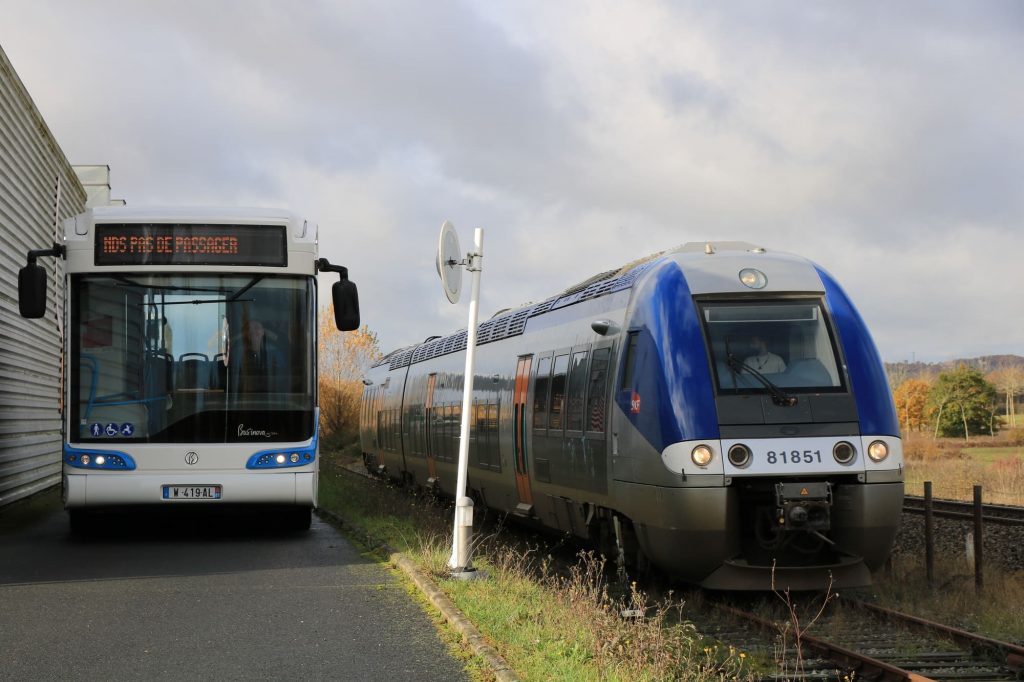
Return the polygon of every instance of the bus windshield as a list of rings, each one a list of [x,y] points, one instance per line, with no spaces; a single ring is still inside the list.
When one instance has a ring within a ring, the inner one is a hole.
[[[79,275],[72,277],[70,381],[72,440],[82,441],[175,443],[288,442],[308,440],[314,432],[315,385],[313,336],[315,327],[314,281],[309,277],[288,277],[253,274],[218,275],[205,273]]]
[[[801,392],[823,392],[844,390],[828,321],[818,300],[803,301],[770,301],[755,303],[705,302],[700,305],[719,393],[758,393],[783,387],[786,393]]]

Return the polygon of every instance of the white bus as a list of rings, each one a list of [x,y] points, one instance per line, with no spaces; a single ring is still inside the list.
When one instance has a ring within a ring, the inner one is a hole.
[[[338,272],[333,294],[337,327],[346,331],[359,327],[358,297],[346,269],[317,258],[317,226],[286,212],[260,209],[198,210],[95,208],[64,222],[64,243],[28,253],[28,264],[19,274],[19,303],[24,317],[43,317],[46,303],[46,271],[34,261],[43,255],[66,258],[64,318],[63,499],[74,531],[87,527],[94,512],[152,506],[268,506],[277,510],[288,527],[307,528],[317,500],[318,420],[316,371],[317,271]]]

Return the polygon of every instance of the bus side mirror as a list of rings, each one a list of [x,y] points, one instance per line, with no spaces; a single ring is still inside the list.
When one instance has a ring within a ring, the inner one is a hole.
[[[46,284],[47,274],[43,267],[34,262],[30,263],[19,270],[18,283],[19,310],[22,317],[30,319],[37,319],[45,316],[47,288]]]
[[[347,278],[334,283],[332,287],[332,294],[335,319],[337,328],[342,331],[353,331],[358,329],[360,325],[360,319],[357,286]]]
[[[343,266],[332,265],[325,257],[317,260],[317,269],[322,272],[335,272],[339,274],[339,281],[332,286],[332,297],[336,326],[341,331],[353,331],[358,329],[360,325],[358,294],[356,285],[348,279],[348,270]]]

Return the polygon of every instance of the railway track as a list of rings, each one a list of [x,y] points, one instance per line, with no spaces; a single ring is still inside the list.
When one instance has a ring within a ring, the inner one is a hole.
[[[734,647],[757,653],[775,661],[779,671],[761,675],[766,680],[926,680],[949,681],[1020,680],[1024,674],[1024,647],[983,637],[951,627],[855,600],[835,597],[831,600],[818,619],[814,620],[817,609],[803,605],[798,610],[806,611],[805,622],[792,621],[786,612],[776,617],[766,617],[724,602],[710,602],[704,616],[709,622],[696,624],[706,635]],[[805,629],[797,642],[796,627]]]
[[[820,619],[801,636],[799,647],[795,647],[792,625],[787,629],[787,614],[776,596],[759,599],[757,613],[776,612],[774,616],[759,616],[699,591],[683,599],[685,604],[704,603],[694,611],[687,605],[683,617],[693,622],[704,636],[769,661],[770,672],[760,674],[760,680],[833,680],[849,682],[860,679],[883,680],[1024,680],[1024,647],[983,637],[947,626],[850,599],[834,597]],[[554,539],[542,552],[554,558],[554,571],[564,562],[566,573],[577,558],[573,548]],[[657,586],[658,580],[644,582],[643,588],[655,602],[673,598],[668,591],[671,585]],[[537,541],[537,536],[527,531],[516,532],[513,527],[511,534],[501,533],[509,543],[528,545]],[[379,483],[380,479],[367,474],[362,466],[352,465],[345,473]],[[799,625],[806,628],[814,613],[801,616]],[[800,611],[810,611],[805,604]]]
[[[1024,507],[1003,505],[983,504],[982,509],[982,518],[983,522],[1003,525],[1018,526],[1024,525]],[[964,520],[972,520],[974,516],[974,506],[972,502],[968,502],[940,499],[932,499],[933,514],[937,517]],[[907,496],[904,499],[904,512],[921,515],[925,514],[925,501],[923,497]]]

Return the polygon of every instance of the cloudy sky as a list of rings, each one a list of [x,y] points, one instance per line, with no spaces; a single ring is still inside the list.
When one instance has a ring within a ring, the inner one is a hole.
[[[475,227],[485,228],[481,315],[549,295],[604,269],[689,241],[742,240],[807,256],[835,274],[867,319],[885,360],[929,360],[1024,351],[1024,10],[1020,2],[651,2],[490,0],[480,2],[187,0],[173,2],[0,0],[0,42],[72,164],[110,164],[114,195],[134,204],[281,205],[319,222],[322,255],[348,266],[359,286],[364,322],[379,335],[384,351],[465,326],[467,308],[444,299],[433,263],[440,223],[451,219],[468,247]]]

